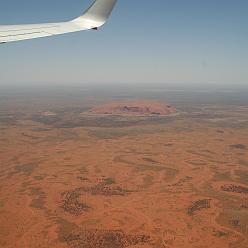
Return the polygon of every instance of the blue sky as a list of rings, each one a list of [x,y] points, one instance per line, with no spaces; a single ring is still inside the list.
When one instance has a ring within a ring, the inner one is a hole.
[[[248,85],[248,0],[242,0],[139,0],[119,0],[115,10],[108,23],[99,32],[89,31],[15,43],[0,46],[0,84],[16,84],[29,83],[34,84],[47,83],[52,84],[93,83],[131,83],[136,84],[149,83],[180,84],[243,85]],[[1,1],[0,18],[0,24],[7,24],[64,21],[79,16],[92,1],[88,0],[56,0],[50,1],[18,0]]]

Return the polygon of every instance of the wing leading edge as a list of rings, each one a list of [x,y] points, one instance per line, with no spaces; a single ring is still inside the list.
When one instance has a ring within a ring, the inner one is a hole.
[[[88,10],[84,12],[82,16],[67,22],[51,23],[35,24],[13,25],[0,25],[0,44],[10,42],[37,38],[50,36],[62,34],[67,33],[80,31],[92,29],[96,29],[104,25],[111,13],[117,1],[118,0],[95,0]]]

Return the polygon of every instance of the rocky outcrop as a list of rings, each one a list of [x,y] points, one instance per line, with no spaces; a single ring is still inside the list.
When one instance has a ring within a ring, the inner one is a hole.
[[[90,113],[100,114],[113,115],[138,115],[143,116],[162,115],[168,115],[173,113],[177,111],[176,110],[175,108],[163,102],[151,101],[147,101],[143,100],[141,101],[122,101],[112,102],[98,106],[95,107],[90,110]]]

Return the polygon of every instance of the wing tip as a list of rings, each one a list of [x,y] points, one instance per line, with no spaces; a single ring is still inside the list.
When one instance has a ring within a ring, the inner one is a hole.
[[[98,28],[105,24],[112,12],[117,2],[117,0],[95,0],[91,6],[80,16],[73,20],[71,21],[78,24],[79,25],[83,25],[86,23],[91,29],[96,28]]]

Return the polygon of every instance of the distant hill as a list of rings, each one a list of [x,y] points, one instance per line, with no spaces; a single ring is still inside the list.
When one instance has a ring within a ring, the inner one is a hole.
[[[119,101],[107,103],[93,108],[90,111],[90,113],[98,114],[115,115],[126,115],[145,116],[160,115],[162,116],[171,114],[176,112],[175,108],[163,102],[154,101],[146,100],[137,100],[133,101]]]

